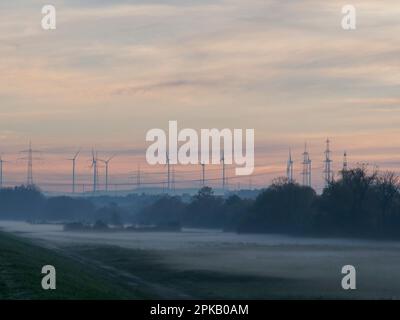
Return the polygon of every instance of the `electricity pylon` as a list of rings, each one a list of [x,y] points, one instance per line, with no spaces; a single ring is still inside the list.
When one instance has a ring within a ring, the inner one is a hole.
[[[343,160],[343,171],[347,171],[348,169],[348,164],[347,155],[347,151],[344,151]]]
[[[330,157],[331,153],[330,148],[330,140],[328,139],[327,138],[326,143],[325,157],[324,164],[324,173],[325,183],[327,187],[333,180],[333,173],[331,168],[332,162],[332,161]]]
[[[29,148],[26,150],[21,151],[21,153],[26,153],[27,155],[27,157],[20,158],[20,159],[25,160],[27,160],[27,186],[32,186],[34,185],[33,174],[33,160],[41,160],[41,158],[34,158],[33,155],[35,153],[39,153],[42,151],[34,150],[32,149],[32,145],[30,140],[29,144]]]
[[[307,144],[305,144],[305,149],[303,155],[303,169],[302,173],[303,177],[303,185],[311,187],[311,174],[312,172],[311,167],[311,163],[312,163],[310,158],[309,153],[307,149]]]
[[[10,161],[6,161],[2,159],[2,155],[0,155],[0,189],[4,188],[3,187],[3,163],[6,163]]]
[[[289,149],[289,156],[287,164],[287,178],[289,183],[293,183],[294,179],[293,178],[293,162],[291,153],[291,149]]]

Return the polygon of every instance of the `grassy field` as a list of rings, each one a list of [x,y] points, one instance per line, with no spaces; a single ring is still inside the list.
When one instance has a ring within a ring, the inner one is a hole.
[[[127,285],[122,282],[115,282],[112,277],[88,265],[59,253],[32,244],[28,241],[6,233],[0,232],[0,299],[129,299],[148,298],[149,294],[131,286]],[[42,267],[47,264],[54,265],[57,272],[57,289],[48,291],[41,289],[41,283],[42,276],[41,271]]]
[[[381,298],[398,299],[400,290],[398,267],[400,263],[397,244],[375,244],[344,245],[337,241],[333,244],[285,244],[274,245],[228,242],[230,235],[226,235],[218,241],[207,235],[208,243],[198,240],[199,233],[175,234],[138,234],[114,235],[78,234],[70,235],[63,232],[44,232],[31,234],[26,231],[20,233],[0,232],[0,299],[336,299]],[[341,287],[341,267],[350,262],[357,266],[357,291],[344,291]],[[57,290],[47,292],[41,288],[41,270],[43,265],[54,265],[57,272]],[[175,240],[187,246],[174,246]]]
[[[258,298],[262,297],[277,298],[271,291],[266,289],[285,287],[286,280],[282,279],[261,277],[246,275],[238,275],[200,270],[180,271],[167,267],[159,258],[156,253],[143,250],[126,249],[113,246],[90,246],[84,245],[64,247],[63,249],[48,249],[34,244],[29,240],[8,233],[0,232],[0,299],[197,299],[235,299]],[[41,287],[41,267],[48,264],[55,266],[57,273],[57,290],[44,291]]]
[[[142,284],[150,288],[153,288],[152,292],[157,294],[160,298],[175,299],[257,299],[266,298],[270,299],[289,298],[293,298],[290,293],[285,290],[291,286],[302,286],[302,281],[291,280],[280,278],[274,278],[244,274],[237,274],[198,269],[184,270],[169,267],[153,252],[142,250],[125,249],[118,247],[104,247],[100,248],[79,246],[71,249],[80,256],[90,259],[95,263],[99,263],[113,269],[126,275],[135,275],[139,276]]]

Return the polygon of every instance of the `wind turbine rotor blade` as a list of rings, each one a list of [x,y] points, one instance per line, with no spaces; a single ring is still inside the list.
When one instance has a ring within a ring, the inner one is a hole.
[[[75,160],[78,156],[81,150],[80,148],[76,153],[73,158]]]
[[[112,156],[108,158],[107,162],[108,162],[113,159],[116,155],[117,154],[113,154]]]

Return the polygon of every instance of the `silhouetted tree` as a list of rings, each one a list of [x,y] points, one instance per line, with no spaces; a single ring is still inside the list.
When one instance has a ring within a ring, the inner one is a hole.
[[[193,198],[190,204],[188,205],[184,215],[184,224],[189,226],[196,227],[222,228],[224,223],[224,215],[222,209],[223,201],[221,197],[215,196],[213,190],[209,187],[204,187],[198,191],[198,192]]]
[[[222,207],[224,219],[223,227],[225,231],[232,231],[236,230],[237,226],[242,223],[249,211],[254,201],[247,199],[241,199],[238,195],[233,195],[227,198],[223,204],[223,209]]]
[[[7,219],[19,220],[24,219],[40,219],[46,202],[46,199],[40,191],[36,186],[19,186],[12,188],[6,188],[0,189],[0,218]]]
[[[42,217],[47,220],[55,221],[59,220],[66,221],[92,221],[95,208],[92,202],[86,199],[82,198],[73,198],[65,196],[48,198],[43,211]]]
[[[398,199],[400,185],[399,181],[399,177],[393,172],[387,171],[377,177],[375,187],[379,205],[380,209],[380,215],[378,221],[380,230],[383,234],[385,228],[385,224],[390,221],[390,213],[394,207],[396,203],[396,196]]]
[[[124,209],[119,206],[114,202],[111,202],[111,203],[96,210],[94,215],[96,220],[100,220],[108,224],[112,225],[116,227],[122,227],[124,219],[128,214]]]
[[[314,202],[316,198],[316,194],[314,190],[309,187],[305,187],[291,182],[284,178],[279,178],[273,182],[271,186],[263,191],[257,198],[251,210],[244,221],[237,229],[241,232],[281,232],[286,233],[299,232],[303,232],[311,226],[313,217],[315,214],[313,207]]]
[[[152,204],[144,208],[136,217],[136,222],[143,224],[166,225],[170,225],[174,223],[180,224],[182,220],[184,211],[186,206],[179,197],[164,196],[160,199],[156,201]]]
[[[369,173],[366,166],[364,165],[359,167],[341,172],[341,178],[331,184],[325,189],[318,201],[318,206],[319,212],[317,225],[319,230],[328,234],[362,236],[387,236],[386,231],[391,228],[395,224],[397,217],[395,213],[398,212],[399,180],[397,176],[391,172],[385,172],[380,174],[375,170]]]

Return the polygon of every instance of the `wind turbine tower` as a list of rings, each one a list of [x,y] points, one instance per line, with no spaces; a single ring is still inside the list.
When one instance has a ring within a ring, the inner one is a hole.
[[[226,185],[226,180],[225,165],[224,150],[223,150],[221,155],[222,169],[222,185],[223,191],[225,191]]]
[[[97,189],[98,175],[97,160],[98,162],[97,156],[97,152],[95,153],[92,149],[92,161],[91,168],[93,168],[93,193],[96,193]]]
[[[31,146],[31,141],[29,144],[29,148],[27,151],[28,155],[27,172],[27,185],[30,186],[34,184],[33,181],[33,155],[32,157],[33,152]]]
[[[168,192],[170,191],[171,187],[171,173],[169,153],[167,151],[166,156],[167,172],[167,188]]]
[[[289,183],[293,183],[294,179],[293,178],[293,162],[291,154],[291,150],[289,148],[289,156],[287,164],[287,178]]]
[[[324,164],[324,174],[326,186],[328,186],[333,180],[333,173],[331,167],[332,161],[330,157],[331,156],[330,145],[330,140],[328,139],[327,138],[326,143],[325,157]]]
[[[75,193],[75,174],[76,160],[80,152],[80,150],[78,150],[75,154],[73,158],[67,160],[73,161],[72,162],[72,193]]]
[[[0,157],[0,189],[2,189],[3,185],[3,161],[1,155]]]
[[[139,190],[141,186],[141,175],[140,164],[138,165],[137,174],[137,189]]]
[[[105,163],[105,167],[106,183],[106,192],[108,192],[109,180],[109,162],[116,156],[114,155],[113,155],[106,160],[100,160]]]
[[[175,177],[175,167],[176,166],[172,165],[172,190],[174,194],[176,190]]]

